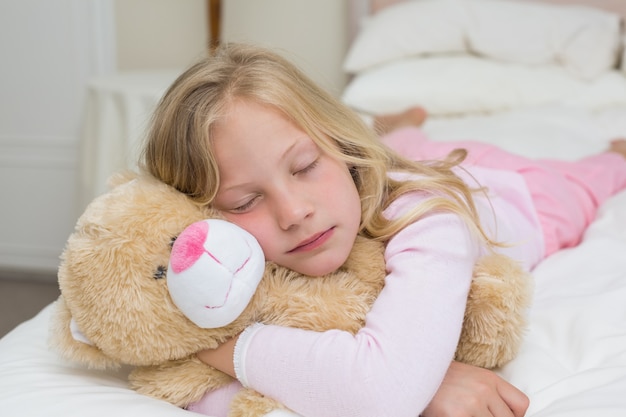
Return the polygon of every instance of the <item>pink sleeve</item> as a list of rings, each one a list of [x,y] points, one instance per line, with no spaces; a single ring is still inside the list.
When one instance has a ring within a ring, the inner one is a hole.
[[[231,383],[213,391],[208,392],[199,400],[189,405],[186,409],[199,414],[209,415],[215,417],[227,417],[230,409],[230,404],[233,398],[242,388],[241,384],[237,380]]]
[[[366,325],[355,335],[337,330],[320,333],[276,326],[257,326],[240,339],[235,357],[235,365],[242,383],[278,400],[294,411],[306,416],[345,417],[416,416],[426,407],[440,384],[451,362],[459,336],[473,265],[478,253],[476,242],[471,238],[467,228],[458,217],[451,214],[436,214],[425,218],[406,228],[388,243],[385,254],[388,271],[385,287],[366,318]]]

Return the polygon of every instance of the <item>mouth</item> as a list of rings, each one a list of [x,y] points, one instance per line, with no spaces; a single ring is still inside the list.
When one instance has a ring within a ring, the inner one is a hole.
[[[334,227],[332,227],[321,233],[315,235],[301,242],[295,247],[286,253],[294,253],[305,252],[316,249],[325,243],[332,235],[334,231]]]

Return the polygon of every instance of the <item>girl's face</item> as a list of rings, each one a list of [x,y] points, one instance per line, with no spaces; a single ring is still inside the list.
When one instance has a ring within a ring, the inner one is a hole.
[[[334,271],[346,261],[358,232],[361,213],[360,200],[357,189],[346,164],[323,152],[307,134],[296,126],[277,109],[246,100],[235,100],[230,106],[227,116],[214,125],[213,144],[221,179],[214,205],[226,218],[254,235],[259,242],[268,260],[307,275],[318,276]]]

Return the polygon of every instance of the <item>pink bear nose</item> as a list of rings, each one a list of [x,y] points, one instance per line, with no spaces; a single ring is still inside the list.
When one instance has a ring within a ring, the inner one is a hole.
[[[186,270],[194,264],[206,251],[204,247],[204,243],[207,238],[209,230],[209,223],[202,221],[193,224],[186,228],[178,237],[174,243],[170,258],[170,264],[174,272],[178,274]]]

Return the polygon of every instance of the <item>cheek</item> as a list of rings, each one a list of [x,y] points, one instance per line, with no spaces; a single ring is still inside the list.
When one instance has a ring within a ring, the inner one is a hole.
[[[345,209],[358,217],[360,217],[361,212],[360,199],[356,185],[348,169],[344,166],[339,166],[332,177],[328,181],[328,189],[333,191],[335,199],[334,201],[342,205]]]
[[[270,228],[268,224],[264,220],[263,216],[258,216],[253,213],[242,215],[234,215],[227,213],[222,213],[225,219],[244,229],[255,237],[262,249],[267,259],[271,259],[274,249],[273,243],[278,242],[277,237],[271,235]]]

